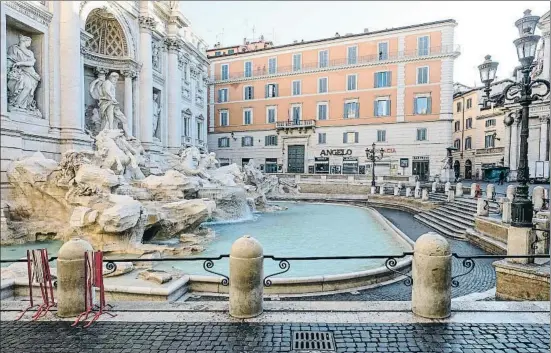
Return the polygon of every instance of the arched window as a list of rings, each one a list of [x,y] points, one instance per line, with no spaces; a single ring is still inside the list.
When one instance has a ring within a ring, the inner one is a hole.
[[[472,148],[471,143],[472,145],[472,141],[471,137],[467,137],[465,140],[464,147],[465,150],[470,150]]]
[[[472,118],[468,118],[467,120],[466,118],[465,126],[466,124],[466,129],[471,129],[472,127]]]
[[[456,139],[454,142],[454,147],[458,149],[460,149],[460,145],[461,143],[460,139]]]
[[[88,42],[88,48],[93,52],[109,56],[127,56],[128,52],[127,45],[123,30],[119,22],[112,14],[105,10],[101,9],[94,9],[88,16],[86,21],[85,30],[94,37]]]

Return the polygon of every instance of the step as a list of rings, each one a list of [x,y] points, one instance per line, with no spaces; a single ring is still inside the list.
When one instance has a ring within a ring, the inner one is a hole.
[[[428,212],[422,212],[426,219],[427,218],[441,225],[442,226],[454,231],[464,232],[466,229],[470,227],[454,221],[447,217],[433,213],[430,211]]]
[[[428,212],[438,215],[441,217],[448,219],[451,221],[455,222],[459,225],[466,228],[471,227],[473,227],[474,223],[474,222],[470,220],[466,220],[465,218],[459,217],[455,214],[451,214],[450,212],[446,212],[442,210],[438,209],[435,209]]]
[[[473,243],[484,250],[488,252],[493,254],[506,255],[507,253],[507,244],[494,238],[484,234],[485,233],[478,232],[473,229],[467,229],[466,233],[466,237]]]
[[[477,201],[473,199],[463,198],[457,198],[456,197],[455,202],[466,205],[471,206],[471,205],[475,207],[475,209],[477,205]],[[498,210],[499,208],[499,204],[495,203],[497,202],[489,201],[490,209],[493,209],[491,208]]]
[[[440,224],[430,220],[429,218],[426,218],[424,214],[418,214],[414,216],[416,219],[420,221],[424,224],[435,230],[441,234],[447,236],[451,238],[465,240],[465,236],[459,231],[450,229],[450,228],[443,226]]]
[[[456,217],[461,219],[465,222],[471,224],[471,226],[473,225],[475,221],[475,217],[472,215],[468,215],[455,211],[457,210],[446,208],[448,207],[443,206],[436,209],[437,210],[443,213],[452,217]]]
[[[458,207],[457,205],[451,204],[447,203],[449,204],[445,204],[440,208],[444,208],[456,214],[460,214],[466,217],[473,217],[473,221],[476,214],[476,209],[466,209],[462,207]]]

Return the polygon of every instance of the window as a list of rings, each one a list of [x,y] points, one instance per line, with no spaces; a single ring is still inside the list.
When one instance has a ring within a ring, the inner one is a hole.
[[[472,118],[468,118],[465,123],[466,125],[466,129],[471,129],[472,127]]]
[[[350,74],[352,75],[347,75],[347,90],[349,91],[358,89],[357,88],[357,75],[355,74]]]
[[[387,71],[383,72],[377,72],[373,75],[375,75],[374,80],[374,86],[375,88],[386,87],[390,87],[391,85],[391,73],[390,71]]]
[[[377,130],[377,142],[386,142],[386,130]]]
[[[278,96],[278,84],[267,84],[265,87],[265,98],[273,98]]]
[[[253,145],[254,140],[252,136],[243,136],[241,140],[242,144],[240,144],[244,147],[254,146]]]
[[[468,109],[472,108],[472,98],[468,98],[466,102],[466,109]]]
[[[391,101],[387,98],[383,98],[385,99],[376,99],[374,103],[374,116],[378,117],[385,116],[389,116],[390,114],[390,105]]]
[[[234,54],[234,49],[229,49],[228,52],[228,54]]]
[[[248,61],[244,63],[244,76],[247,77],[252,77],[252,62],[250,61]]]
[[[428,84],[429,82],[429,67],[427,66],[423,67],[421,67],[417,68],[417,84]]]
[[[426,141],[427,139],[427,129],[425,128],[417,128],[417,133],[416,140],[419,141]]]
[[[321,102],[317,104],[317,120],[327,120],[328,107],[326,102]]]
[[[347,47],[347,62],[349,65],[356,64],[357,62],[357,46]]]
[[[467,137],[465,140],[464,150],[465,148],[465,150],[469,150],[472,148],[471,144],[472,144],[471,140],[472,141],[471,137]]]
[[[216,51],[215,54],[215,56],[220,56],[221,54],[221,52],[220,51]]]
[[[496,124],[496,120],[494,119],[487,119],[485,123],[485,127],[489,127],[497,125]]]
[[[326,144],[326,133],[318,133],[318,144]]]
[[[429,49],[430,41],[429,36],[423,36],[418,38],[417,49],[419,57],[420,56],[424,56],[429,55]]]
[[[359,103],[356,101],[349,101],[351,102],[346,102],[344,106],[344,119],[355,118],[359,118]]]
[[[343,143],[358,143],[359,135],[359,133],[357,132],[344,132],[343,135]]]
[[[418,97],[414,97],[414,114],[417,115],[423,115],[430,114],[431,112],[431,97],[427,96],[422,96]]]
[[[220,113],[220,126],[229,126],[229,119],[228,110],[221,110]]]
[[[382,43],[378,43],[378,56],[379,60],[387,60],[388,58],[388,42],[380,42]]]
[[[226,88],[222,89],[219,89],[218,92],[218,103],[227,102],[228,102],[228,89]]]
[[[456,112],[461,112],[462,104],[461,102],[457,102],[456,107]]]
[[[253,121],[253,116],[252,109],[248,108],[250,109],[245,109],[243,112],[243,124],[246,125],[251,125]]]
[[[202,129],[203,123],[199,121],[198,123],[197,121],[197,136],[198,140],[204,140],[202,139],[203,133],[202,135],[203,127]]]
[[[276,122],[277,118],[277,108],[275,107],[267,107],[267,114],[266,112],[267,119],[267,123],[272,124]]]
[[[491,134],[493,135],[486,135],[485,138],[485,148],[491,148],[495,147],[495,135]]]
[[[187,117],[185,118],[184,119],[184,136],[189,137],[191,136],[190,131],[191,133],[191,128],[190,123],[191,125],[191,119]]]
[[[302,54],[294,54],[293,57],[292,69],[293,71],[297,71],[301,70],[301,68]]]
[[[244,89],[244,100],[250,100],[254,99],[254,87],[252,86],[245,86]]]
[[[221,148],[225,148],[230,147],[230,139],[227,137],[221,137],[223,138],[218,138],[218,147]]]
[[[273,57],[275,58],[270,58],[268,62],[268,73],[271,74],[276,74],[277,72],[277,58]]]
[[[278,158],[266,158],[265,161],[265,172],[268,173],[277,173],[278,168],[277,159]]]
[[[323,68],[328,67],[328,50],[323,50],[318,52],[318,66],[319,68]]]
[[[454,146],[456,149],[460,149],[460,143],[461,143],[460,139],[456,139],[455,141],[454,139]]]
[[[327,93],[328,89],[328,78],[326,77],[321,77],[323,78],[318,78],[318,93]]]
[[[229,78],[229,66],[228,64],[225,64],[221,65],[221,79],[224,80],[228,80]]]
[[[297,80],[292,82],[292,95],[300,95],[301,93],[301,81]]]
[[[300,124],[301,118],[301,106],[293,106],[292,109],[292,119],[293,123],[297,125]]]
[[[278,142],[278,136],[276,135],[267,135],[269,136],[265,136],[265,146],[277,146]]]
[[[460,130],[460,121],[456,121],[454,124],[454,131],[456,132]]]

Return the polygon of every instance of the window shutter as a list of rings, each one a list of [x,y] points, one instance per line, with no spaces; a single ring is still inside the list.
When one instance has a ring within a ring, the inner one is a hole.
[[[254,138],[250,137],[249,136],[250,146],[253,146],[254,144]]]
[[[378,101],[376,100],[375,99],[374,104],[373,116],[375,117],[379,116],[377,114],[377,107]]]
[[[344,117],[342,118],[347,119],[348,117],[348,107],[347,103],[344,103]]]
[[[348,142],[347,139],[347,134],[345,131],[343,134],[343,143],[347,143]]]
[[[273,135],[274,141],[274,145],[277,146],[278,144],[278,138],[276,134],[274,137]]]
[[[254,99],[254,87],[251,86],[250,90],[251,94],[251,99]]]
[[[427,102],[427,114],[431,114],[432,112],[432,98],[430,97],[428,97]]]
[[[321,144],[321,133],[318,133],[318,144]]]
[[[414,98],[414,111],[413,113],[414,115],[417,114],[417,98]]]
[[[392,115],[391,110],[391,100],[387,100],[386,102],[388,110],[387,108],[387,111],[389,116],[391,116]]]
[[[221,103],[221,91],[223,90],[218,90],[218,98],[217,102],[220,103]]]
[[[265,136],[265,146],[268,146],[269,142],[269,136]]]
[[[244,146],[245,146],[245,137],[242,137],[241,140],[241,145]]]
[[[378,88],[377,75],[377,73],[374,73],[374,88]]]
[[[358,101],[356,104],[355,118],[359,118],[360,105]]]
[[[359,139],[359,132],[355,132],[355,143],[358,143]]]
[[[269,85],[265,85],[265,98],[268,98],[269,96]]]
[[[278,88],[279,84],[276,84],[275,87],[275,97],[278,97]]]
[[[392,72],[390,71],[388,71],[388,79],[387,86],[390,86],[388,87],[392,86]]]
[[[222,144],[221,142],[222,138],[219,138],[218,141],[218,147],[220,148]]]

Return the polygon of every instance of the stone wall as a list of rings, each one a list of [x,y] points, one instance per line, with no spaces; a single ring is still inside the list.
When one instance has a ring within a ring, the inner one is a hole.
[[[510,264],[505,260],[494,263],[496,274],[496,298],[504,300],[519,300],[542,301],[550,301],[550,275],[549,266],[534,266],[528,265]]]

